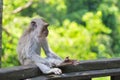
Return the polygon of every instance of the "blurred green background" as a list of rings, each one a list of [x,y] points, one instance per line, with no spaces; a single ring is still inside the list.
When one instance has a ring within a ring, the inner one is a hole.
[[[50,25],[49,29],[50,31],[48,38],[49,43],[53,51],[59,55],[60,57],[64,58],[67,56],[74,59],[83,60],[98,59],[119,57],[120,55],[120,49],[119,51],[120,45],[120,1],[118,0],[4,0],[3,11],[3,19],[2,48],[2,67],[10,67],[20,65],[18,60],[17,57],[16,48],[18,41],[19,38],[24,30],[29,24],[31,20],[32,19],[38,17],[42,17],[46,19],[46,20]],[[95,79],[93,80],[108,80],[109,78],[108,76],[107,78]],[[42,56],[45,57],[44,53]]]
[[[64,58],[68,56],[73,59],[83,60],[98,59],[108,58],[119,57],[120,55],[120,49],[119,51],[120,45],[120,1],[118,0],[4,0],[3,11],[3,19],[2,48],[2,67],[10,67],[19,65],[19,63],[17,57],[16,48],[18,41],[19,38],[24,30],[29,24],[31,20],[32,19],[38,17],[42,17],[46,19],[46,20],[50,25],[49,29],[50,31],[48,38],[49,43],[53,51],[59,55],[60,57]]]

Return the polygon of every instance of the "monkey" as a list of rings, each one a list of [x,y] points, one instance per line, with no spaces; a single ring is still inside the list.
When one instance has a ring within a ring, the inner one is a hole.
[[[36,19],[32,19],[29,26],[24,32],[22,36],[20,37],[17,47],[18,58],[21,64],[24,65],[34,64],[38,66],[41,71],[45,74],[49,74],[52,73],[57,74],[61,74],[62,72],[62,70],[58,68],[55,68],[52,66],[56,65],[56,66],[62,63],[64,61],[61,58],[52,51],[48,44],[47,35],[48,37],[49,32],[48,28],[49,24],[42,18],[34,18]],[[42,58],[41,55],[41,48],[43,49],[46,55],[46,58]]]

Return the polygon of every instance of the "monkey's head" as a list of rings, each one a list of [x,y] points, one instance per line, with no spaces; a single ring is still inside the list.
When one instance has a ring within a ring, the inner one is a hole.
[[[37,19],[33,19],[30,24],[30,28],[33,35],[39,37],[47,37],[49,32],[48,29],[48,25],[50,25],[41,18],[35,18]]]

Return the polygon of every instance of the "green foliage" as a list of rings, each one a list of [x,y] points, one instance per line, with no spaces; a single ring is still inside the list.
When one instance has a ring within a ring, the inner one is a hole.
[[[106,77],[94,78],[91,80],[110,80],[110,77],[108,77],[110,76]]]
[[[119,39],[120,33],[120,26],[119,22],[120,18],[119,12],[120,13],[119,8],[120,10],[120,2],[119,0],[18,0],[11,1],[9,0],[4,0],[4,2],[3,9],[4,7],[3,16],[3,30],[2,37],[3,35],[2,42],[2,52],[3,50],[2,57],[2,67],[7,67],[19,65],[18,59],[17,58],[16,47],[20,36],[24,30],[29,24],[30,20],[35,17],[43,17],[51,24],[49,28],[50,32],[49,37],[48,35],[48,40],[54,52],[55,52],[64,59],[66,56],[70,56],[70,58],[81,60],[95,59],[104,58],[119,57],[120,55],[119,46],[120,48],[120,37]],[[32,1],[32,5],[26,7],[26,4],[30,2],[31,1]],[[18,10],[18,12],[14,12]]]
[[[52,29],[50,32],[49,39],[51,44],[55,46],[52,46],[55,51],[55,52],[59,52],[57,53],[64,58],[66,54],[72,58],[76,58],[81,60],[82,59],[94,59],[104,57],[108,58],[112,57],[111,53],[109,49],[110,45],[110,38],[107,34],[111,33],[111,30],[104,25],[101,20],[101,12],[98,12],[95,14],[91,12],[92,13],[88,13],[83,16],[83,21],[85,21],[86,25],[87,26],[80,25],[75,22],[70,22],[68,19],[64,20],[62,24],[63,24],[62,27],[59,27],[55,29],[53,29],[55,27],[52,27]],[[54,36],[53,40],[51,40],[51,37]],[[104,32],[104,36],[103,34]],[[54,40],[54,44],[53,42]]]

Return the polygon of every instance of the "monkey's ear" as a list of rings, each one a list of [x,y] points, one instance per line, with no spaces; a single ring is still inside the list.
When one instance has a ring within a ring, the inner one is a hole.
[[[31,24],[30,24],[32,29],[34,29],[38,26],[37,25],[35,21],[32,21]]]

